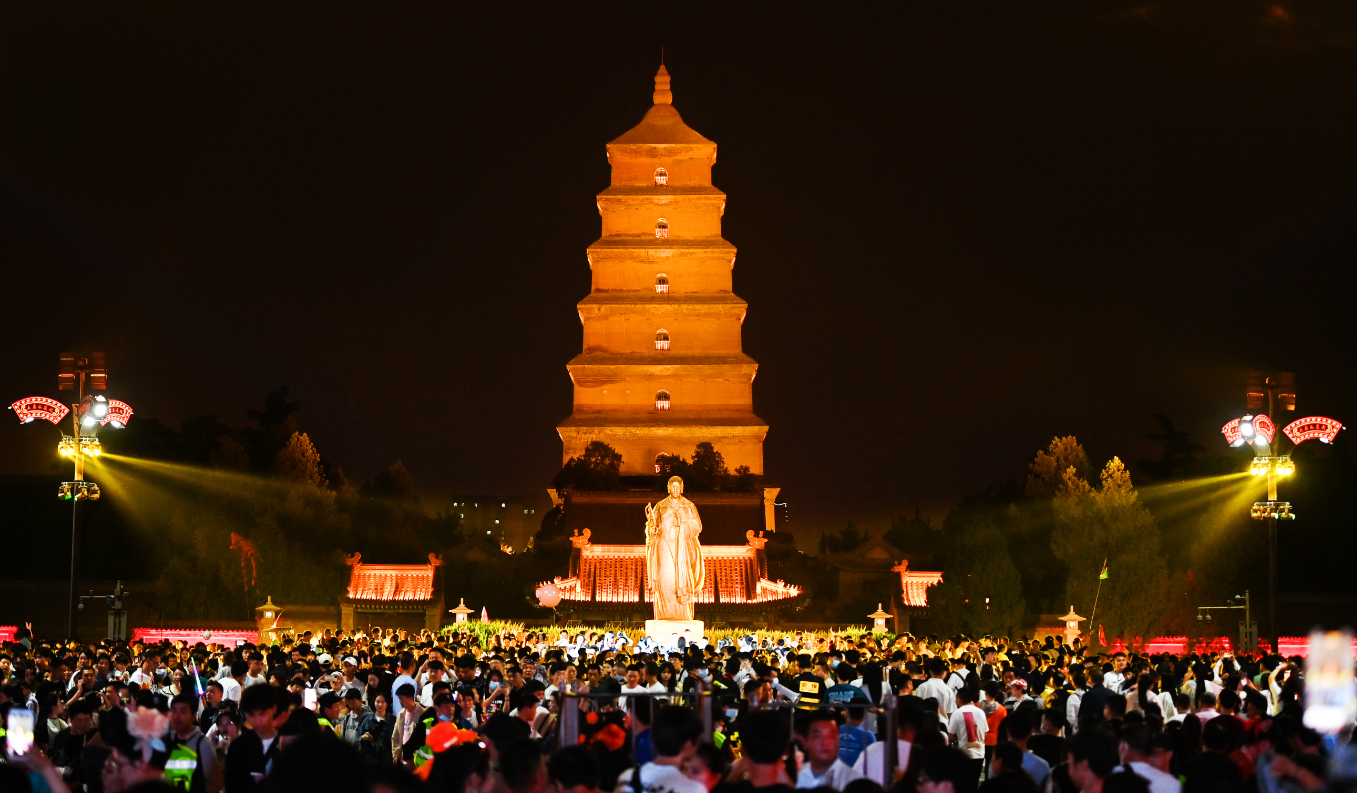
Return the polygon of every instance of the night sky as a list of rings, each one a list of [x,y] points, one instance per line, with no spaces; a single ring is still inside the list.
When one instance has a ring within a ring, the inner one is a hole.
[[[604,144],[636,124],[647,109],[662,46],[683,120],[720,146],[713,181],[730,196],[723,235],[739,248],[734,291],[749,302],[744,348],[760,365],[754,408],[768,423],[767,476],[789,502],[798,532],[853,520],[871,527],[917,506],[939,518],[956,499],[997,479],[1021,478],[1028,458],[1057,434],[1076,434],[1096,461],[1156,457],[1153,414],[1164,413],[1208,447],[1224,446],[1218,427],[1243,413],[1243,377],[1251,367],[1296,370],[1301,411],[1357,422],[1352,319],[1357,236],[1357,4],[1226,2],[951,3],[829,4],[812,15],[793,5],[639,3],[596,6],[587,16],[558,3],[491,17],[482,3],[5,3],[0,20],[0,402],[55,392],[56,353],[67,348],[107,351],[112,396],[171,424],[206,413],[237,426],[282,383],[305,405],[298,419],[323,454],[360,482],[400,458],[428,493],[521,492],[540,499],[561,459],[555,425],[572,411],[566,363],[582,346],[575,304],[590,291],[585,248],[600,235],[594,196],[609,184]],[[0,474],[49,473],[56,432],[0,421]]]

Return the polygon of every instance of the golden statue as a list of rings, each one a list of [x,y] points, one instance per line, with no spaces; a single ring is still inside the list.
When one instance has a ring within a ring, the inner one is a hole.
[[[694,617],[694,605],[705,584],[705,568],[698,538],[702,528],[697,509],[693,502],[682,496],[683,484],[681,477],[675,476],[668,481],[668,496],[653,506],[646,504],[646,589],[654,605],[656,620],[692,621]]]

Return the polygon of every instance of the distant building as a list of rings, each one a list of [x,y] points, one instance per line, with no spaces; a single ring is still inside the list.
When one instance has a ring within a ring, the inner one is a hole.
[[[351,568],[350,581],[345,594],[340,597],[340,628],[347,631],[372,627],[438,630],[442,625],[444,600],[437,569],[442,566],[442,558],[430,553],[426,564],[366,564],[361,561],[361,554],[355,553],[344,560]],[[279,606],[280,614],[286,611],[286,607]]]
[[[930,624],[928,608],[927,589],[941,582],[942,572],[909,569],[910,558],[931,560],[931,555],[925,556],[906,553],[881,536],[870,536],[865,542],[847,552],[827,553],[821,558],[837,572],[838,598],[841,603],[849,603],[868,595],[893,590],[899,592],[899,599],[892,598],[888,610],[895,618],[893,628],[896,632],[924,632]]]
[[[460,517],[465,536],[487,538],[515,553],[523,551],[538,528],[541,517],[536,508],[524,495],[483,495],[452,495],[452,512]]]

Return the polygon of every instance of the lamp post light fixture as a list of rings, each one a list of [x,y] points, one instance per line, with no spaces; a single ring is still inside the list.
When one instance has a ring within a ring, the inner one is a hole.
[[[874,620],[873,627],[874,632],[887,632],[886,619],[890,618],[894,615],[884,612],[882,606],[879,602],[877,611],[866,616]]]
[[[61,422],[69,413],[72,417],[73,435],[63,434],[57,448],[58,455],[74,462],[74,479],[60,484],[57,495],[59,499],[73,501],[70,586],[68,604],[68,638],[75,638],[76,617],[80,604],[77,589],[79,573],[80,525],[80,506],[82,501],[98,501],[101,495],[98,485],[84,479],[84,460],[102,455],[102,447],[97,437],[98,431],[107,424],[119,429],[127,425],[133,411],[128,404],[86,391],[101,391],[107,388],[107,374],[104,354],[95,352],[83,358],[71,353],[61,353],[59,357],[58,389],[62,391],[72,390],[76,392],[76,402],[68,406],[57,400],[40,396],[28,397],[9,405],[21,422],[28,425],[37,419],[44,419],[59,427]]]
[[[455,608],[449,610],[449,612],[455,614],[455,622],[459,624],[466,623],[468,616],[475,612],[465,605],[464,598],[459,598],[459,605]]]
[[[1240,637],[1240,645],[1244,652],[1249,653],[1256,652],[1259,648],[1258,627],[1251,614],[1251,601],[1250,594],[1247,589],[1243,596],[1236,596],[1228,600],[1225,606],[1199,606],[1196,620],[1210,625],[1213,621],[1210,611],[1217,610],[1228,610],[1243,609],[1245,613],[1245,619],[1239,623]]]
[[[1260,411],[1266,408],[1266,413],[1249,414],[1229,422],[1221,428],[1226,440],[1233,447],[1252,446],[1256,454],[1249,468],[1253,476],[1267,476],[1267,500],[1254,503],[1250,510],[1250,518],[1269,521],[1269,625],[1274,651],[1278,650],[1279,632],[1276,621],[1277,561],[1277,521],[1296,518],[1290,503],[1278,500],[1277,478],[1295,474],[1295,466],[1289,455],[1278,455],[1282,435],[1286,436],[1294,447],[1307,440],[1316,439],[1330,444],[1344,425],[1336,420],[1319,416],[1306,417],[1289,423],[1278,434],[1272,415],[1279,407],[1292,412],[1296,409],[1295,373],[1284,372],[1272,377],[1252,371],[1247,378],[1246,405],[1249,410]]]
[[[1072,604],[1068,613],[1060,618],[1065,624],[1066,645],[1072,647],[1074,642],[1080,636],[1079,623],[1088,619],[1076,614]]]

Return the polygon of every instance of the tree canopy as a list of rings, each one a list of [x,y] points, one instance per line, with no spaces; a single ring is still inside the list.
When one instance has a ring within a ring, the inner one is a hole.
[[[944,635],[964,634],[974,637],[986,635],[1012,635],[1024,624],[1026,608],[1021,578],[1008,552],[1008,543],[1002,532],[990,521],[980,520],[968,524],[959,537],[942,582],[930,590],[929,601],[935,632]]]
[[[553,486],[557,488],[569,487],[584,491],[604,491],[616,489],[619,482],[622,455],[604,441],[591,441],[579,457],[570,457],[553,479]]]
[[[1109,638],[1120,636],[1128,640],[1156,636],[1164,624],[1168,594],[1168,569],[1160,547],[1160,530],[1153,516],[1140,501],[1121,459],[1113,457],[1102,470],[1097,489],[1080,477],[1074,465],[1066,468],[1054,499],[1056,526],[1051,543],[1051,549],[1070,569],[1064,598],[1079,609],[1089,608],[1093,626],[1104,625]],[[1098,583],[1105,559],[1109,578]],[[1097,613],[1091,613],[1096,596]]]

